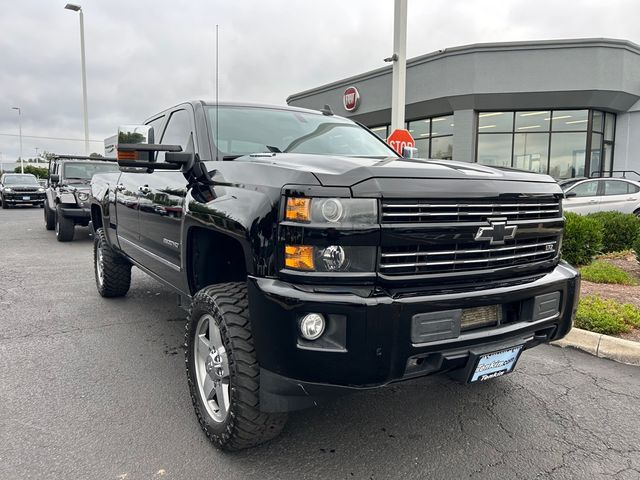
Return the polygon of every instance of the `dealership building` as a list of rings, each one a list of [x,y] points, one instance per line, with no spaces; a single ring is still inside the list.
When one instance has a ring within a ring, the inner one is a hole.
[[[550,174],[557,178],[608,174],[613,170],[640,170],[640,46],[628,41],[609,39],[582,39],[476,44],[445,49],[407,60],[405,120],[419,151],[418,156],[511,167]],[[329,105],[334,112],[361,122],[382,138],[388,137],[391,114],[392,69],[391,65],[291,95],[287,100],[288,105],[317,109]]]

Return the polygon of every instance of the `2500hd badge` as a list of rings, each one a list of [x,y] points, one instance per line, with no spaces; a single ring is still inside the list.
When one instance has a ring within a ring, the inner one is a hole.
[[[401,157],[375,135],[358,124],[330,113],[300,109],[191,101],[153,115],[142,125],[120,127],[117,144],[119,172],[94,175],[92,184],[91,219],[96,230],[94,256],[97,291],[104,297],[124,296],[129,289],[133,264],[175,290],[188,312],[185,340],[187,380],[196,415],[207,436],[221,449],[234,450],[255,446],[280,434],[288,411],[314,406],[338,395],[422,376],[447,372],[469,383],[511,373],[522,351],[567,335],[576,309],[579,275],[559,257],[564,222],[559,185],[548,176],[465,163]]]

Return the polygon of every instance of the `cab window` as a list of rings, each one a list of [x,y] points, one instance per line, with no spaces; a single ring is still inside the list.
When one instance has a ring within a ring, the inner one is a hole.
[[[179,145],[182,147],[182,151],[193,151],[193,143],[190,141],[192,129],[190,115],[187,110],[177,110],[170,115],[167,125],[166,126],[160,143],[166,145]],[[159,152],[158,154],[157,161],[162,162],[164,161],[165,152]]]
[[[604,195],[610,196],[611,195],[624,195],[629,193],[629,186],[631,185],[626,182],[622,181],[610,180],[605,181]]]

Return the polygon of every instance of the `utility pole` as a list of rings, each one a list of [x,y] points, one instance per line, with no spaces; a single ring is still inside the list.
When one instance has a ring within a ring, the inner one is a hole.
[[[17,110],[18,112],[19,137],[20,149],[20,161],[21,173],[24,173],[23,151],[22,133],[21,122],[21,109],[18,107],[12,107],[13,110]]]
[[[395,0],[394,11],[394,21],[393,56],[384,60],[393,62],[392,81],[391,132],[397,129],[405,129],[405,102],[406,80],[406,48],[407,26],[407,6],[408,0]]]

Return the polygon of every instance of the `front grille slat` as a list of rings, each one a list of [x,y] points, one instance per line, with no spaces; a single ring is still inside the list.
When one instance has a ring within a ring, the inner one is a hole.
[[[458,202],[432,200],[382,200],[382,223],[389,235],[389,242],[383,241],[379,259],[379,272],[386,276],[412,276],[449,273],[472,276],[483,270],[513,268],[549,261],[557,258],[560,240],[557,222],[562,220],[562,210],[558,200],[547,197],[535,202],[530,198],[521,201],[512,199],[502,202],[493,199]],[[502,244],[494,245],[488,240],[474,240],[478,226],[491,225],[490,220],[522,225],[514,238],[506,239]],[[429,234],[424,236],[424,240],[415,240],[420,236],[415,229],[421,227],[428,230]],[[536,226],[528,226],[537,220],[542,222]]]

